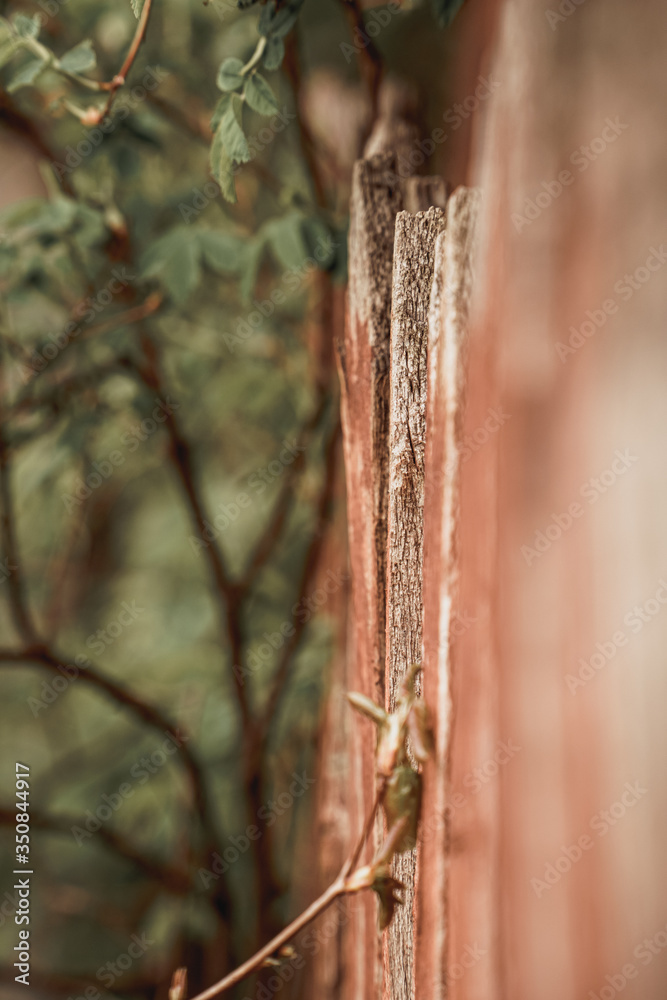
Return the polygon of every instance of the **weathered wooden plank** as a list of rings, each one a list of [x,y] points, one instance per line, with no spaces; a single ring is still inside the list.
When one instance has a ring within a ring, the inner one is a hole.
[[[354,169],[349,242],[349,276],[347,318],[343,343],[338,344],[344,450],[348,504],[348,536],[351,576],[352,604],[348,649],[350,686],[383,704],[384,698],[386,550],[388,495],[389,356],[392,268],[395,218],[403,203],[395,171],[395,158],[384,155],[357,162]],[[348,926],[348,954],[345,996],[370,1000],[380,994],[382,974],[375,899],[368,894],[354,901]],[[375,735],[367,721],[354,718],[350,746],[350,799],[351,827],[357,836],[375,797]]]
[[[422,641],[422,565],[428,317],[436,238],[444,225],[445,212],[435,207],[415,215],[403,211],[397,216],[394,250],[391,333],[389,460],[389,499],[387,559],[386,705],[393,711],[399,686],[408,665],[421,661]],[[384,941],[385,965],[384,997],[394,1000],[411,1000],[414,996],[414,914],[416,851],[401,854],[394,862],[394,874],[404,885],[404,905],[397,909]]]
[[[447,946],[449,911],[448,880],[451,852],[450,827],[447,813],[452,793],[450,759],[452,703],[453,640],[458,630],[458,532],[460,509],[461,442],[465,385],[466,336],[472,279],[472,246],[479,193],[460,187],[448,201],[446,230],[437,237],[429,320],[428,388],[425,465],[423,675],[424,694],[431,711],[435,740],[434,757],[424,768],[424,804],[420,841],[420,869],[429,875],[420,880],[418,890],[417,935],[415,963],[417,995],[442,1000],[447,994]]]

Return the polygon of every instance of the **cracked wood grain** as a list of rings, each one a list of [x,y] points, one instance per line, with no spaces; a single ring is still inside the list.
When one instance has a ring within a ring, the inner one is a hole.
[[[386,704],[389,711],[394,709],[401,680],[408,666],[414,662],[421,662],[422,642],[422,570],[428,319],[436,240],[444,225],[445,213],[435,206],[415,215],[402,211],[396,218],[393,271],[391,338],[389,454],[389,493],[387,565],[386,652]],[[412,850],[395,858],[393,875],[404,884],[404,904],[397,909],[384,941],[385,976],[383,997],[387,1000],[411,1000],[414,996],[414,915],[417,854]]]

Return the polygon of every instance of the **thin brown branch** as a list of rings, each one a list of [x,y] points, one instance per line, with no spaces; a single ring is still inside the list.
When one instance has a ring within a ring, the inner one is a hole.
[[[126,57],[118,72],[111,81],[102,83],[100,88],[109,92],[107,100],[103,108],[99,113],[99,122],[109,115],[118,91],[123,87],[137,55],[140,47],[145,38],[152,6],[153,0],[145,0],[136,29]]]
[[[190,777],[195,805],[207,830],[212,833],[212,823],[210,818],[208,797],[199,763],[187,744],[189,737],[181,733],[160,710],[143,701],[130,691],[103,675],[95,665],[89,664],[79,670],[77,681],[95,688],[111,698],[149,725],[173,739]],[[66,658],[57,656],[46,646],[37,644],[21,650],[0,649],[0,665],[17,665],[29,663],[43,666],[55,673],[65,676],[72,673]]]
[[[297,40],[295,34],[291,33],[285,40],[285,49],[284,68],[292,87],[296,108],[301,148],[303,157],[308,168],[313,185],[317,204],[324,208],[327,202],[325,186],[316,151],[316,144],[311,132],[301,113],[298,103],[299,96],[302,92],[302,75]]]
[[[102,842],[117,854],[137,867],[149,878],[175,893],[181,895],[187,894],[191,887],[191,877],[189,873],[158,862],[146,856],[122,837],[103,824],[95,834],[95,838]],[[30,813],[31,828],[53,833],[71,836],[73,828],[81,825],[80,818],[62,816],[50,817],[37,812],[31,808]],[[16,808],[0,807],[0,825],[13,826],[16,822]]]
[[[137,375],[128,359],[119,356],[114,361],[83,373],[55,383],[46,391],[40,395],[31,394],[31,389],[35,387],[33,380],[20,394],[17,400],[6,412],[4,416],[5,424],[19,417],[29,415],[45,408],[56,417],[64,411],[74,395],[100,386],[106,379],[118,374],[129,375]],[[15,443],[10,439],[9,444],[13,448]]]
[[[321,896],[317,899],[282,931],[244,963],[217,983],[197,995],[191,1000],[210,1000],[234,986],[261,967],[265,961],[273,955],[303,929],[330,906],[335,900],[346,892],[345,883],[340,877],[330,885]]]
[[[242,594],[237,584],[232,581],[221,550],[215,539],[210,539],[204,550],[220,610],[222,647],[227,641],[230,649],[231,679],[241,717],[242,735],[242,778],[249,824],[255,824],[262,808],[260,770],[257,762],[260,744],[256,722],[253,717],[242,675],[232,667],[242,662],[243,655],[242,614]],[[207,531],[206,511],[198,489],[192,450],[172,409],[164,425],[170,440],[170,457],[183,491],[194,526],[199,535],[206,537]],[[271,849],[269,836],[252,841],[252,852],[256,867],[260,900],[258,933],[261,933],[269,918],[268,905],[277,893],[270,860]],[[139,374],[149,388],[164,396],[163,383],[157,349],[148,335],[144,334],[141,339],[142,359]]]
[[[67,329],[63,333],[70,342],[75,341],[80,342],[106,333],[124,326],[140,322],[157,312],[163,301],[161,292],[151,292],[143,302],[91,326],[80,325],[74,331]],[[12,417],[29,406],[32,392],[36,384],[48,373],[53,373],[60,360],[66,356],[67,346],[46,366],[40,370],[35,370],[31,379],[21,392],[12,408],[8,411],[7,416]],[[119,366],[129,367],[125,359],[119,358],[111,365],[106,366],[102,371],[111,374],[111,367]],[[82,383],[87,376],[81,376]]]
[[[256,580],[257,576],[272,554],[281,535],[288,514],[294,499],[294,487],[296,481],[305,468],[305,452],[327,408],[328,400],[326,395],[322,394],[320,402],[302,429],[297,447],[297,455],[284,474],[280,493],[268,522],[254,549],[245,572],[239,583],[239,588],[244,595]]]
[[[195,528],[200,536],[207,537],[207,518],[202,499],[199,494],[191,449],[174,412],[170,411],[164,424],[170,441],[170,457],[181,484]],[[240,595],[237,585],[232,581],[219,545],[212,539],[204,550],[216,591],[220,599],[226,633],[231,649],[232,663],[239,663],[242,652],[242,638],[240,620]],[[144,333],[141,342],[143,361],[138,371],[148,388],[160,394],[165,394],[157,350],[152,340]],[[232,680],[243,723],[244,732],[249,738],[253,725],[250,710],[242,678],[232,671]]]
[[[382,802],[386,788],[387,780],[386,776],[381,776],[378,785],[374,802],[372,809],[367,818],[357,843],[351,855],[344,865],[340,877],[347,878],[358,863],[362,850],[372,831],[378,811]]]
[[[317,506],[316,519],[311,539],[304,562],[296,603],[300,605],[307,596],[316,574],[325,537],[325,529],[331,515],[336,477],[337,454],[340,437],[340,425],[338,421],[328,440],[325,452],[325,475]],[[293,657],[299,644],[305,629],[305,616],[300,616],[294,624],[294,631],[285,643],[264,710],[260,727],[262,738],[262,749],[266,748],[272,724],[276,717],[290,673]]]
[[[364,46],[357,49],[357,55],[360,74],[368,89],[371,106],[371,127],[377,117],[378,109],[379,90],[384,70],[382,56],[366,30],[362,9],[358,0],[341,0],[353,35],[355,30],[359,31],[365,40]]]
[[[210,1000],[229,989],[260,968],[270,958],[322,913],[338,898],[352,892],[358,892],[362,888],[369,888],[370,884],[362,885],[348,882],[371,831],[386,788],[386,779],[383,779],[379,787],[373,807],[366,819],[359,839],[352,853],[343,866],[340,873],[328,888],[295,919],[249,959],[218,982],[196,996],[191,1000]]]

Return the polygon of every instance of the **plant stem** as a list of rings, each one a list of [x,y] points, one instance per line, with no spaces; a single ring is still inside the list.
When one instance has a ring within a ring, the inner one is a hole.
[[[380,780],[372,810],[367,819],[358,842],[353,852],[348,860],[343,867],[339,877],[345,879],[349,876],[358,861],[365,843],[370,835],[377,813],[383,798],[386,787],[387,779],[383,776]]]
[[[125,83],[127,76],[130,71],[146,33],[153,0],[145,0],[137,27],[131,44],[126,57],[118,72],[111,81],[100,84],[101,89],[108,91],[109,95],[105,104],[100,113],[100,121],[107,117],[110,112],[117,92]]]
[[[345,881],[339,876],[325,891],[324,893],[267,944],[244,963],[217,983],[197,995],[191,1000],[210,1000],[227,990],[261,967],[263,963],[332,904],[337,898],[346,892]]]
[[[336,899],[348,893],[360,891],[358,887],[354,888],[348,886],[348,879],[358,860],[365,843],[370,834],[386,788],[386,777],[381,777],[372,809],[367,818],[358,842],[333,883],[293,921],[249,959],[218,982],[196,996],[191,1000],[208,1000],[224,992],[261,967],[263,963],[332,904]]]
[[[252,56],[248,62],[240,71],[240,76],[245,76],[258,64],[261,59],[265,49],[267,41],[266,37],[262,36],[259,40]]]

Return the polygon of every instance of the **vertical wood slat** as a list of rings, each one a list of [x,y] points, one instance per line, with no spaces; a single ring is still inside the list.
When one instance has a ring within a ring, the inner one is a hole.
[[[394,709],[401,681],[409,664],[422,661],[422,569],[425,437],[426,421],[428,318],[436,239],[444,224],[445,214],[440,208],[434,207],[414,215],[402,211],[396,218],[393,275],[391,333],[389,456],[389,501],[387,559],[386,705],[389,710]],[[414,996],[414,913],[417,854],[416,850],[399,855],[394,862],[394,876],[404,884],[403,905],[397,909],[384,941],[385,977],[383,996],[388,1000],[411,1000]]]
[[[355,165],[351,210],[348,309],[345,337],[338,347],[342,394],[341,402],[348,501],[348,526],[352,588],[352,619],[349,640],[350,685],[393,709],[397,690],[407,666],[422,659],[422,600],[421,577],[423,525],[427,333],[436,239],[445,222],[441,208],[427,208],[430,203],[446,204],[447,186],[438,178],[397,178],[393,156],[382,154]],[[343,995],[351,1000],[369,1000],[382,994],[385,1000],[412,1000],[415,996],[415,921],[416,851],[397,858],[394,874],[406,885],[404,906],[399,908],[380,948],[375,899],[369,895],[357,898],[351,908],[345,950]],[[374,752],[375,734],[365,720],[355,721],[350,741],[351,829],[360,828],[375,793]],[[416,214],[401,211],[402,205],[425,210]]]
[[[338,345],[344,451],[348,505],[348,538],[351,570],[352,608],[348,653],[350,686],[383,704],[384,695],[386,551],[388,487],[389,350],[392,270],[395,218],[403,203],[392,155],[379,155],[357,162],[354,170],[350,218],[348,303],[344,341]],[[354,899],[347,928],[345,996],[357,1000],[372,1000],[380,994],[382,975],[375,900],[370,893]],[[350,812],[353,837],[358,836],[375,795],[375,734],[367,720],[353,719],[350,750]]]
[[[448,964],[451,981],[447,1000],[500,1000],[502,973],[499,945],[501,926],[500,863],[500,778],[475,791],[470,790],[468,775],[492,762],[499,748],[499,683],[498,612],[499,607],[498,552],[499,443],[501,434],[491,434],[481,449],[460,463],[459,579],[456,596],[452,678],[454,712],[449,758],[452,794],[461,793],[465,801],[451,811],[450,850]],[[464,440],[472,440],[485,425],[499,398],[496,337],[493,322],[480,327],[472,310],[466,353],[466,400],[462,432]]]
[[[458,602],[461,447],[465,386],[466,337],[472,280],[472,248],[479,193],[460,187],[448,201],[446,230],[437,239],[429,321],[428,390],[426,430],[423,589],[424,596],[423,649],[423,688],[434,726],[435,747],[433,759],[424,769],[424,802],[419,849],[421,870],[429,875],[419,883],[416,953],[416,995],[438,1000],[454,995],[456,979],[448,993],[447,976],[447,949],[450,917],[449,878],[453,847],[447,809],[451,807],[452,784],[451,775],[453,636]]]

